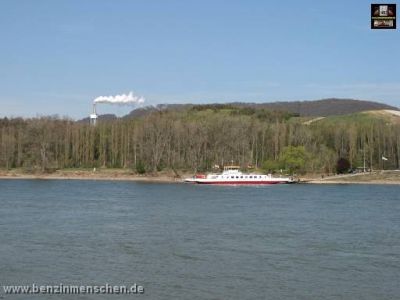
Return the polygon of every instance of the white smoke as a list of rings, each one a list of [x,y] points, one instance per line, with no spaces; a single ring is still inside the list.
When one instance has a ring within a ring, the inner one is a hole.
[[[143,97],[134,95],[133,92],[129,92],[129,94],[124,94],[112,96],[100,96],[94,99],[94,103],[105,103],[123,105],[131,105],[140,104],[144,103],[145,99]]]

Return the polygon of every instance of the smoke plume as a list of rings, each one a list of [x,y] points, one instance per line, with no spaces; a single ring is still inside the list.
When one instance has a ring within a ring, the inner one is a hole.
[[[100,96],[94,99],[94,103],[106,103],[110,104],[127,105],[131,105],[140,104],[144,103],[145,99],[142,97],[134,95],[132,91],[128,94],[124,94],[112,96]]]

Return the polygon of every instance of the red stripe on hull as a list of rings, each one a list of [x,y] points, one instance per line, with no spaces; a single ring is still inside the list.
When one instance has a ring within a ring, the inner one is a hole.
[[[210,184],[231,185],[235,185],[239,184],[241,185],[258,184],[256,185],[265,184],[271,184],[290,183],[286,181],[205,181],[195,181],[195,183],[200,184]]]

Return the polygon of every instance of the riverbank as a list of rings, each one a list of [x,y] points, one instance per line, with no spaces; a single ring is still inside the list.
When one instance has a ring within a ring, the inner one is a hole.
[[[21,169],[0,170],[0,179],[31,179],[54,180],[112,180],[129,181],[152,182],[159,182],[170,183],[183,182],[183,178],[193,176],[189,173],[181,173],[178,175],[171,171],[165,171],[152,174],[138,174],[126,169],[64,169],[49,173],[35,172],[37,173],[29,173]],[[316,175],[300,177],[300,183],[309,184],[400,184],[400,170],[389,171],[376,171],[369,173],[363,173],[327,176]]]
[[[0,170],[0,179],[32,179],[55,180],[111,180],[130,181],[153,182],[162,182],[169,183],[182,181],[182,179],[174,174],[169,172],[161,172],[154,174],[147,174],[143,175],[135,173],[129,170],[121,169],[68,169],[60,170],[50,173],[34,172],[36,173],[28,173],[19,169],[13,169],[9,170]]]
[[[364,173],[349,174],[329,176],[319,177],[305,177],[301,179],[301,183],[320,184],[400,184],[400,170],[386,170],[384,171],[380,170],[376,171]]]

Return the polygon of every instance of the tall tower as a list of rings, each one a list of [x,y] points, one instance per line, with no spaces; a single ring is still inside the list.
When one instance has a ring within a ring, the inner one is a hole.
[[[94,113],[90,114],[90,124],[93,126],[95,126],[97,122],[98,116],[96,112],[96,105],[97,104],[93,103],[93,112]]]

